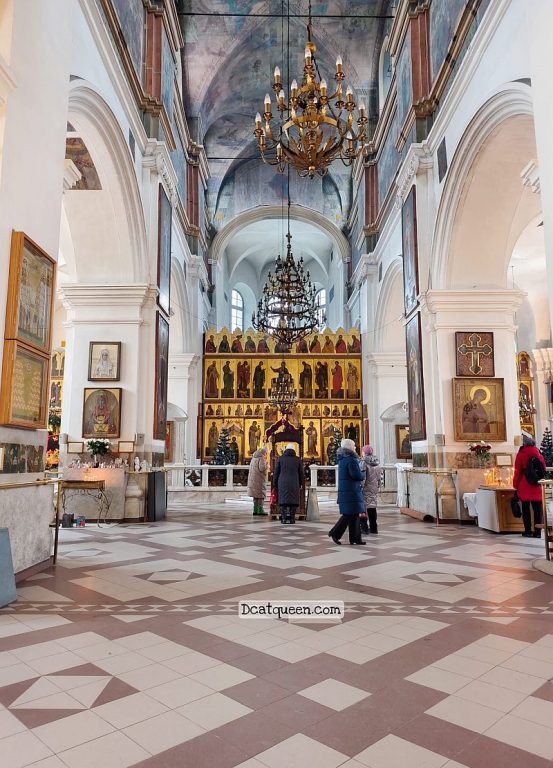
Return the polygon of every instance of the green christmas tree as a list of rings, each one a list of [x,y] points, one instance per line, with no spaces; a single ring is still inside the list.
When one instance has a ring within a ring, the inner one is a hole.
[[[335,428],[329,445],[327,451],[329,465],[337,465],[337,452],[340,447],[341,442],[343,438],[342,432],[339,428]]]
[[[553,467],[553,440],[551,432],[549,428],[545,427],[542,441],[540,446],[540,450],[545,460],[547,467]],[[552,473],[548,473],[549,476]]]
[[[216,465],[224,465],[233,463],[232,456],[232,451],[230,447],[229,434],[230,431],[228,427],[223,427],[220,434],[212,463]]]

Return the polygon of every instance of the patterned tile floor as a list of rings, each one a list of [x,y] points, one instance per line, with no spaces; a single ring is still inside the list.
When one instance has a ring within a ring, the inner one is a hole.
[[[206,505],[174,514],[159,524],[109,526],[61,531],[59,566],[29,579],[19,587],[19,602],[0,612],[0,765],[4,768],[123,768],[127,766],[239,768],[442,768],[546,768],[553,759],[553,579],[532,569],[532,560],[542,556],[542,543],[517,536],[499,536],[470,527],[430,526],[401,517],[395,510],[380,513],[380,535],[367,537],[367,547],[335,546],[325,535],[336,512],[326,507],[321,523],[284,526],[251,516],[244,506],[227,505],[224,511]],[[270,619],[245,621],[237,616],[237,602],[241,599],[334,599],[345,601],[346,613],[343,623],[291,623]]]

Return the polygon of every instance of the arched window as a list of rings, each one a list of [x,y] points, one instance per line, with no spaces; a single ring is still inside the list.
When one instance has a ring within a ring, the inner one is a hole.
[[[320,289],[317,293],[315,297],[315,302],[317,309],[317,314],[319,326],[319,331],[323,331],[326,325],[327,294],[325,289]]]
[[[243,298],[239,291],[233,289],[231,296],[231,329],[234,330],[237,328],[243,331],[244,311],[244,303]]]

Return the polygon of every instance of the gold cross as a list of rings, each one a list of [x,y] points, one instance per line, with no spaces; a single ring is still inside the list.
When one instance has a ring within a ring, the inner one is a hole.
[[[472,333],[469,337],[470,346],[463,344],[458,347],[458,352],[464,355],[471,355],[472,360],[469,369],[469,371],[475,375],[478,375],[482,370],[480,363],[480,356],[482,355],[486,357],[490,356],[492,352],[492,347],[488,344],[481,345],[481,336],[476,333]]]

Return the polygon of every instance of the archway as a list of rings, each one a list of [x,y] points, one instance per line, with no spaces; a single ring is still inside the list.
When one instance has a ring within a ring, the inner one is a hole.
[[[154,399],[147,396],[153,385],[153,367],[140,365],[154,353],[150,347],[151,339],[143,329],[148,294],[149,272],[144,214],[134,164],[119,122],[102,96],[83,80],[77,79],[71,83],[69,93],[64,188],[60,228],[60,247],[58,277],[58,302],[55,315],[54,346],[60,348],[65,340],[66,354],[61,431],[67,434],[69,441],[81,441],[84,436],[82,417],[84,391],[104,386],[119,391],[120,414],[113,430],[112,450],[117,450],[119,440],[135,440],[136,433],[151,434],[152,410],[137,405]],[[91,364],[94,352],[93,342],[112,343],[113,353],[119,355],[117,375],[99,384],[91,383]]]

